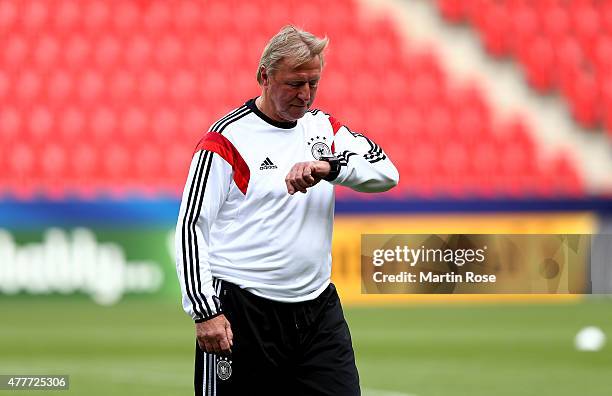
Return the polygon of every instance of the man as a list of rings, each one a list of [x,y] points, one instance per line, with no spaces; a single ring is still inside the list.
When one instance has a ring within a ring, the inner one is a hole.
[[[360,395],[359,381],[349,332],[334,285],[330,283],[332,230],[334,205],[334,185],[344,185],[358,191],[373,192],[388,190],[398,183],[398,172],[381,148],[361,134],[354,133],[331,116],[319,110],[309,110],[315,98],[323,66],[323,53],[328,41],[288,25],[272,38],[263,52],[257,74],[262,94],[217,121],[199,143],[192,161],[182,200],[176,234],[178,276],[181,284],[184,310],[196,321],[195,395]]]

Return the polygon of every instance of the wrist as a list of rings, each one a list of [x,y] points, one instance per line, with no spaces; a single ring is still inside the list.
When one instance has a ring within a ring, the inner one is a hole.
[[[338,176],[340,172],[340,162],[338,158],[334,156],[325,156],[318,159],[322,162],[326,163],[326,170],[327,170],[326,174],[321,177],[327,181],[331,181],[335,180]]]
[[[329,173],[331,169],[330,165],[328,162],[320,160],[316,160],[318,161],[315,161],[315,169],[314,176],[322,179],[326,177]]]

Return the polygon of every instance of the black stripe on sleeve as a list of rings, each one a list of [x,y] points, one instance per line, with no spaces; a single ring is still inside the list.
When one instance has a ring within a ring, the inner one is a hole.
[[[379,148],[376,149],[376,150],[368,152],[364,156],[365,159],[368,160],[378,159],[385,156],[384,152]]]
[[[357,155],[356,153],[348,151],[343,151],[343,152],[338,155],[338,156],[340,160],[341,166],[346,166],[348,163],[351,156]]]
[[[348,127],[346,127],[349,132],[355,137],[360,137],[366,140],[370,147],[370,150],[365,154],[363,156],[367,161],[371,163],[375,163],[380,161],[386,159],[386,156],[383,151],[382,148],[373,141],[366,136],[362,134],[351,131]]]
[[[194,214],[193,220],[190,224],[190,231],[193,238],[194,250],[194,264],[191,269],[195,272],[197,282],[194,286],[194,292],[196,299],[201,298],[206,306],[206,317],[214,314],[201,288],[202,288],[199,267],[200,269],[200,261],[198,253],[198,245],[196,231],[195,229],[197,221],[200,215],[206,189],[206,187],[210,171],[214,154],[213,152],[206,152],[204,163],[205,173],[201,190],[196,197],[198,198],[197,209]]]
[[[211,297],[213,301],[217,312],[222,312],[222,307],[220,299],[221,287],[221,280],[217,278],[213,278],[213,288],[215,291],[215,295]]]
[[[370,163],[374,163],[378,162],[382,160],[385,160],[387,158],[386,155],[383,155],[383,156],[376,159],[370,160],[369,161]]]
[[[192,203],[190,209],[189,220],[187,226],[187,239],[189,250],[189,263],[188,267],[190,274],[192,293],[194,298],[198,304],[200,311],[200,316],[205,317],[210,316],[210,309],[205,298],[201,298],[201,294],[198,293],[199,277],[199,268],[196,266],[199,261],[197,242],[197,236],[195,230],[198,218],[196,214],[196,209],[201,198],[204,194],[204,190],[200,192],[202,185],[202,178],[206,164],[210,156],[210,151],[202,151],[201,155],[203,155],[202,165],[200,169],[198,169],[196,186]],[[196,274],[198,277],[198,284],[196,284]],[[206,311],[203,305],[206,305]]]
[[[364,158],[370,162],[371,163],[373,163],[386,159],[386,156],[382,150],[379,146],[375,145],[375,149],[371,151],[364,155]]]
[[[186,292],[188,297],[192,304],[194,314],[199,317],[203,317],[203,311],[199,310],[194,297],[191,291],[190,286],[188,267],[188,263],[191,259],[191,246],[189,242],[189,222],[190,217],[189,213],[192,206],[192,201],[195,201],[194,194],[198,187],[196,187],[196,180],[199,180],[199,176],[201,173],[203,162],[203,152],[200,152],[195,170],[193,175],[188,197],[186,208],[181,229],[182,235],[183,274]],[[189,255],[189,261],[188,258],[188,253]]]

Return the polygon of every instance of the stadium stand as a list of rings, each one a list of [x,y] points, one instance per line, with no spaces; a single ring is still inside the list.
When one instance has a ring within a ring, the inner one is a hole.
[[[456,86],[449,83],[443,60],[435,56],[435,48],[414,49],[386,18],[364,20],[355,1],[284,1],[269,9],[263,1],[205,2],[195,1],[149,1],[5,0],[0,3],[0,43],[2,47],[0,79],[0,193],[20,199],[80,197],[177,196],[182,189],[192,148],[213,120],[258,93],[255,72],[260,50],[268,37],[289,21],[332,39],[324,79],[316,104],[356,130],[363,131],[382,145],[401,170],[400,188],[382,197],[457,198],[584,196],[583,182],[569,156],[563,153],[550,161],[541,161],[529,125],[518,115],[504,124],[495,123],[494,111],[475,81]],[[537,7],[529,2],[488,2],[486,7],[477,6],[478,2],[441,0],[439,4],[449,21],[471,21],[482,33],[485,44],[493,55],[514,55],[526,67],[529,83],[541,91],[559,87],[572,105],[572,111],[584,126],[604,120],[612,126],[612,119],[602,112],[605,103],[612,110],[612,88],[607,94],[592,87],[612,86],[601,65],[611,60],[612,41],[594,32],[583,19],[593,18],[594,3],[580,0],[576,10],[545,1],[549,24],[536,23],[531,16]],[[505,20],[505,7],[515,7],[513,20]],[[352,197],[351,191],[339,189],[338,196]],[[584,62],[591,62],[594,71],[588,72]],[[570,27],[578,29],[576,36],[568,33]],[[570,19],[564,27],[563,15]],[[553,62],[562,66],[550,69]]]
[[[466,22],[478,30],[485,49],[494,57],[510,57],[520,64],[528,84],[540,93],[558,92],[565,100],[575,120],[586,129],[603,126],[612,137],[612,79],[609,74],[612,69],[612,2],[592,0],[565,1],[561,0],[543,0],[539,1],[517,0],[484,1],[480,0],[438,0],[439,8],[447,20],[457,23]]]

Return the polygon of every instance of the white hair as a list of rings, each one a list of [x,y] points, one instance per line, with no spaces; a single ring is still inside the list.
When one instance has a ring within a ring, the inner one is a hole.
[[[308,62],[317,56],[319,56],[322,68],[324,63],[323,52],[329,41],[327,37],[319,38],[309,32],[297,28],[291,25],[286,25],[276,35],[272,37],[265,47],[260,60],[257,73],[257,80],[259,84],[263,83],[261,71],[263,65],[270,75],[277,70],[279,64],[282,60],[287,59],[291,61],[293,66],[296,67]]]

